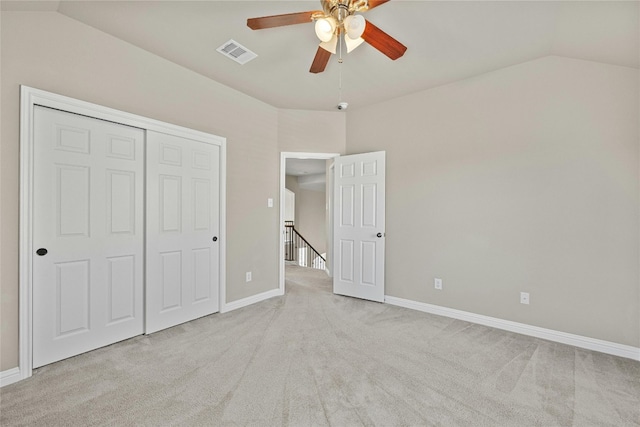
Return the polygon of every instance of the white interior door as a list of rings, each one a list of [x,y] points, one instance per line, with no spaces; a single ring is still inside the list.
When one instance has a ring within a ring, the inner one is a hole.
[[[362,154],[337,157],[334,164],[333,195],[334,199],[333,208],[334,215],[333,226],[334,231],[333,246],[333,281],[334,293],[354,297],[380,302],[384,302],[385,228],[385,152],[375,152]]]
[[[144,130],[37,106],[34,111],[34,188],[33,244],[37,254],[33,258],[33,367],[37,367],[119,341],[143,333],[143,170]]]
[[[220,146],[156,132],[147,131],[147,232],[146,321],[145,332],[150,333],[219,311],[220,260],[219,241],[220,221]]]

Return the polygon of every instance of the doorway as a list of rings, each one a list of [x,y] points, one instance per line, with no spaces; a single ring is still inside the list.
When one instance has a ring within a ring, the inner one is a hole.
[[[279,262],[279,290],[282,295],[285,291],[285,241],[287,233],[285,226],[287,208],[286,204],[287,196],[286,179],[287,181],[287,166],[289,161],[290,171],[292,165],[305,168],[305,161],[309,161],[309,173],[298,175],[308,177],[301,180],[316,188],[325,187],[326,200],[324,208],[326,213],[324,226],[326,243],[326,259],[328,263],[327,268],[330,272],[331,246],[331,237],[332,233],[329,226],[329,220],[332,216],[330,187],[325,183],[330,180],[326,173],[326,166],[324,169],[325,173],[322,181],[315,175],[319,175],[318,169],[311,169],[312,162],[324,161],[338,157],[339,153],[314,153],[292,152],[281,152],[280,179],[280,213],[279,217],[280,229]],[[300,200],[295,200],[298,205]]]

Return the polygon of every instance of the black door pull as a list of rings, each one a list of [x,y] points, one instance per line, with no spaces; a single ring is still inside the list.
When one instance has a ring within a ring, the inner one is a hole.
[[[378,232],[376,236],[379,238],[381,238],[383,236],[382,233],[379,232],[379,234]]]
[[[36,251],[37,255],[42,256],[46,255],[48,252],[46,248],[41,248]]]
[[[219,237],[215,236],[211,239],[215,242],[219,239],[217,238]]]

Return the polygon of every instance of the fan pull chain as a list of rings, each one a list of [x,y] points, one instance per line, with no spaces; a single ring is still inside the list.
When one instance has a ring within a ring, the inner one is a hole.
[[[339,59],[339,98],[338,102],[342,102],[342,61],[343,60]]]
[[[342,40],[340,39],[338,40],[339,44],[339,56],[338,60],[339,66],[339,98],[338,102],[341,103],[342,101],[342,65],[343,61],[342,54]],[[340,37],[344,36],[341,33]]]

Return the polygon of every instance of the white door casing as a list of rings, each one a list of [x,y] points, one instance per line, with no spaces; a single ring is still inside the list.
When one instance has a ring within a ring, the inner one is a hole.
[[[48,252],[44,255],[33,255],[33,367],[40,366],[141,334],[143,330],[143,181],[144,130],[38,106],[34,110],[33,251]]]
[[[0,376],[0,387],[32,376],[34,364],[34,348],[37,310],[34,299],[35,283],[39,274],[36,267],[39,257],[35,252],[42,247],[35,237],[36,216],[40,209],[37,205],[34,192],[38,175],[35,158],[35,111],[40,106],[132,127],[145,131],[155,131],[209,143],[219,147],[220,159],[219,165],[220,195],[219,241],[224,242],[226,225],[225,209],[226,203],[226,138],[133,114],[39,89],[21,85],[20,90],[20,177],[19,264],[19,366],[12,370],[11,376]],[[219,291],[220,311],[225,312],[238,307],[225,303],[226,252],[224,244],[219,247]],[[144,204],[143,197],[135,199]],[[94,199],[96,194],[91,193]]]
[[[333,225],[334,229],[333,250],[333,279],[334,293],[373,301],[384,302],[385,229],[385,152],[368,153],[337,157],[334,164],[333,204],[334,216]]]
[[[226,164],[226,138],[133,114],[50,92],[21,85],[20,90],[20,190],[19,255],[19,296],[18,367],[10,370],[11,375],[0,375],[0,387],[28,378],[33,374],[35,337],[38,328],[36,318],[41,311],[35,300],[36,283],[45,273],[40,273],[38,264],[51,253],[41,257],[35,254],[37,250],[45,247],[36,235],[38,216],[44,212],[36,199],[36,187],[42,168],[36,166],[36,135],[35,117],[37,109],[44,107],[135,128],[142,132],[151,131],[169,134],[212,144],[219,147],[220,210],[219,215],[220,241],[225,242]],[[225,303],[225,247],[223,243],[219,249],[219,298],[222,313],[237,307]],[[113,184],[119,198],[127,192],[119,190],[126,181],[123,176],[113,176]],[[68,333],[65,339],[85,333],[78,330],[72,333],[73,326],[67,318],[63,323]],[[113,153],[127,157],[129,152],[124,149],[124,144],[116,142]],[[144,211],[144,195],[141,191],[135,202],[141,204],[141,210],[136,203],[136,216]],[[125,216],[117,213],[112,219],[116,230],[123,224]],[[127,270],[124,260],[111,268],[114,274]],[[113,312],[114,323],[108,328],[112,330],[116,327],[129,322],[123,318],[121,322],[115,321],[119,313]],[[71,168],[64,178],[80,188],[71,175],[78,170]],[[89,203],[93,203],[98,196],[105,198],[108,193],[91,192]],[[83,146],[77,144],[79,138],[71,138],[66,145],[79,149]],[[77,277],[82,277],[82,269],[80,265],[75,271]],[[138,150],[143,150],[144,139],[140,145],[136,145],[136,159]],[[127,172],[127,168],[118,167],[112,169]],[[65,220],[65,228],[72,221]],[[123,339],[116,335],[113,341]],[[49,307],[56,300],[46,303]],[[80,349],[73,352],[78,353],[86,350]],[[68,281],[69,274],[62,279]],[[139,184],[136,180],[136,192]],[[91,227],[97,222],[91,221]]]
[[[220,237],[220,146],[166,134],[148,131],[147,136],[147,224],[146,253],[147,266],[146,287],[146,334],[217,312],[219,308],[220,265],[219,261]]]

